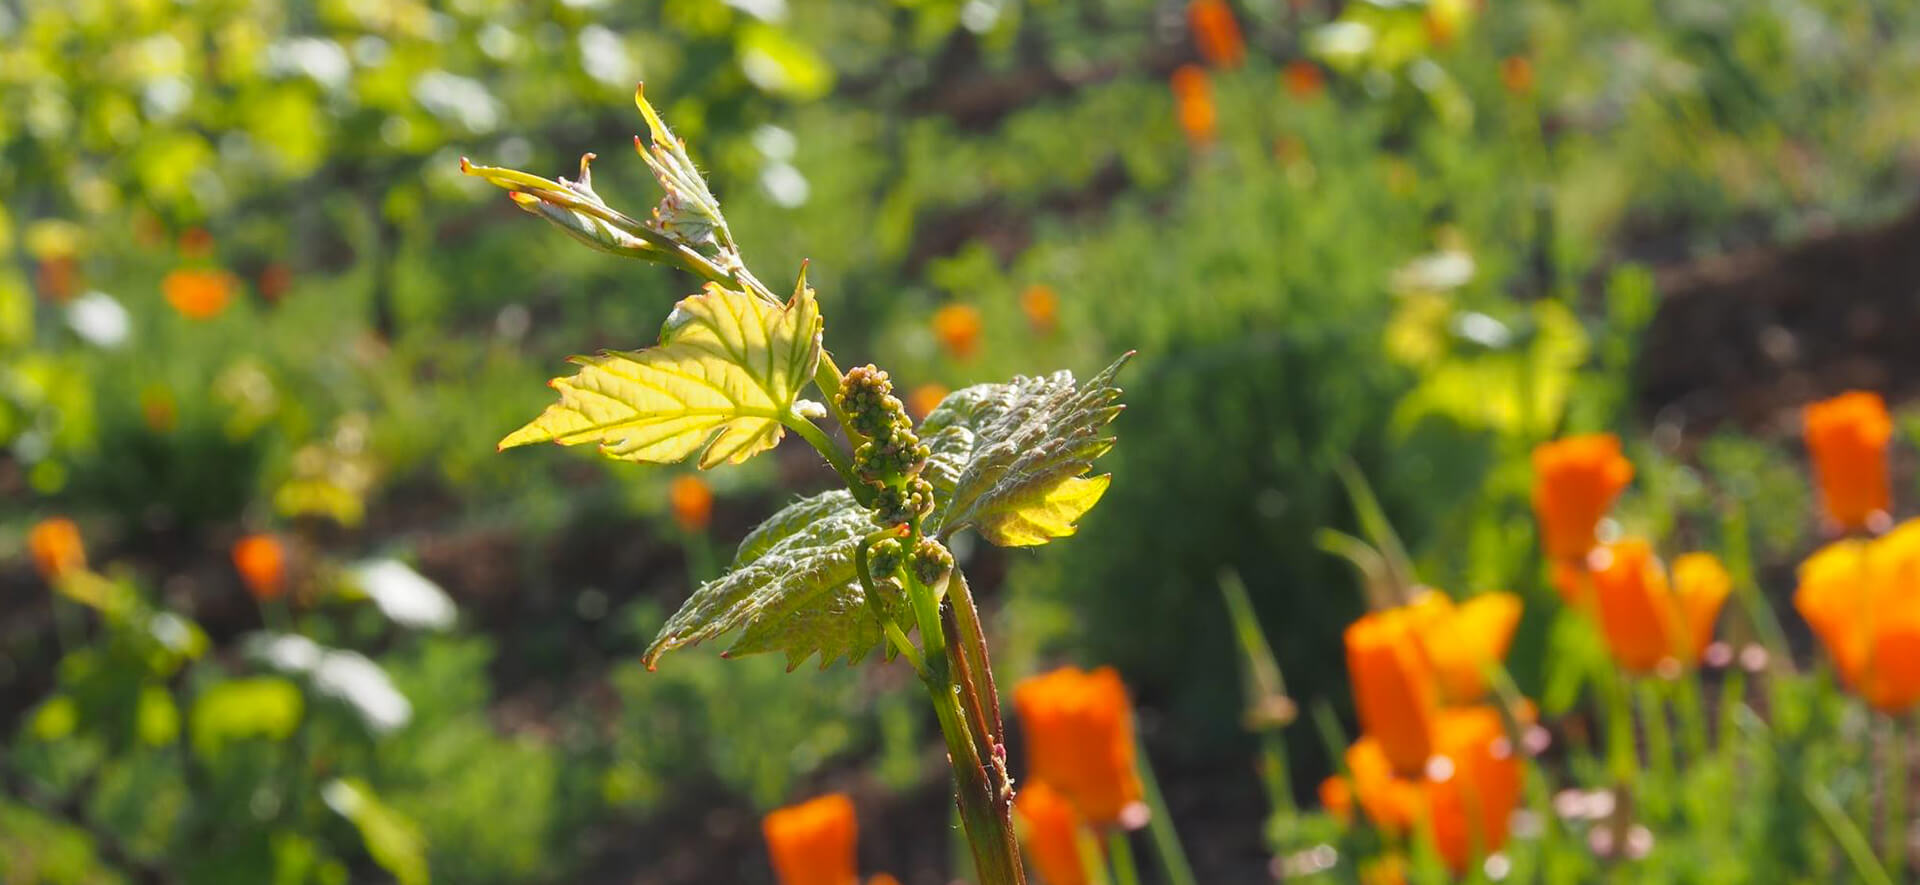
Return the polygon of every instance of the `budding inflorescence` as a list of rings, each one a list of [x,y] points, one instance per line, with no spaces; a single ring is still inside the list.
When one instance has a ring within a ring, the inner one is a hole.
[[[923,585],[932,586],[947,576],[954,566],[953,555],[941,544],[932,538],[921,538],[915,546],[908,566],[914,578]]]
[[[872,365],[851,368],[844,376],[835,403],[847,416],[854,432],[866,438],[857,446],[852,466],[857,479],[872,491],[873,522],[884,528],[917,523],[933,506],[933,488],[919,475],[930,455],[930,448],[920,442],[900,400],[892,395],[892,385],[886,372]]]
[[[869,554],[869,565],[871,574],[876,578],[885,578],[896,575],[905,561],[906,552],[899,540],[894,538],[887,538],[874,544]]]

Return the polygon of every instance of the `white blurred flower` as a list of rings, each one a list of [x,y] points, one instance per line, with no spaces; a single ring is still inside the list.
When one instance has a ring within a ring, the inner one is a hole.
[[[131,329],[130,316],[124,307],[111,296],[99,291],[91,291],[70,302],[66,310],[67,323],[81,338],[99,347],[112,350],[126,342]]]
[[[325,653],[311,673],[315,687],[324,694],[340,699],[356,709],[371,730],[380,733],[389,732],[406,724],[412,716],[412,705],[394,686],[384,670],[372,661],[357,652],[333,650]]]
[[[360,564],[352,570],[354,582],[388,618],[403,626],[419,629],[443,629],[453,625],[457,610],[451,598],[438,586],[402,562],[391,558]]]

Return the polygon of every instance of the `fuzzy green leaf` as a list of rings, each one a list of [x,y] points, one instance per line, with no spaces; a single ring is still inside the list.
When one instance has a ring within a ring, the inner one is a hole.
[[[704,469],[723,462],[739,463],[779,442],[800,390],[811,378],[821,350],[822,321],[812,290],[803,284],[786,306],[710,284],[704,293],[681,300],[665,323],[658,346],[635,353],[613,352],[573,360],[584,367],[578,374],[550,382],[562,397],[537,419],[502,440],[501,448],[546,441],[569,445],[596,441],[604,454],[618,459],[671,463],[700,451],[699,466]]]
[[[978,385],[952,393],[924,420],[920,433],[934,453],[924,473],[935,488],[938,502],[928,530],[944,537],[968,526],[976,529],[988,540],[1001,546],[1030,546],[1072,534],[1079,518],[1097,502],[1107,486],[1106,476],[1083,476],[1115,440],[1101,432],[1124,407],[1116,403],[1121,391],[1111,383],[1130,353],[1081,385],[1065,370],[1046,377],[1017,377],[1010,383]]]
[[[823,668],[843,657],[855,665],[883,641],[883,633],[868,607],[854,567],[854,547],[876,530],[867,512],[843,489],[799,500],[776,513],[746,538],[726,575],[702,585],[665,624],[642,658],[650,669],[664,653],[741,629],[742,633],[724,654],[732,656],[778,651],[786,654],[790,670],[818,652]],[[899,598],[884,601],[889,613],[899,609]]]

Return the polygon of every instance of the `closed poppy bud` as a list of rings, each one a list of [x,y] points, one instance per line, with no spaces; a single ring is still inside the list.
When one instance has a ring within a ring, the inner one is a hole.
[[[763,831],[779,885],[854,885],[858,882],[856,860],[857,821],[852,801],[843,794],[828,794],[800,804],[775,810],[763,818]]]
[[[1475,703],[1486,694],[1488,670],[1504,660],[1522,611],[1520,597],[1508,592],[1482,593],[1456,605],[1442,593],[1428,591],[1409,607],[1422,619],[1420,638],[1446,703],[1455,705]]]
[[[1036,333],[1045,334],[1052,332],[1057,327],[1058,295],[1052,287],[1044,284],[1033,284],[1025,289],[1020,296],[1020,306],[1031,327]]]
[[[674,520],[684,530],[690,532],[700,532],[706,529],[710,521],[713,503],[713,495],[708,485],[697,476],[683,475],[673,480],[669,488],[669,503]]]
[[[1621,454],[1618,439],[1611,434],[1595,434],[1565,438],[1536,447],[1532,454],[1534,474],[1532,504],[1542,532],[1544,546],[1549,557],[1571,559],[1583,557],[1594,544],[1595,527],[1611,508],[1616,495],[1632,480],[1633,467]]]
[[[85,549],[77,526],[70,518],[54,517],[37,522],[29,531],[27,542],[30,555],[38,573],[49,583],[57,582],[62,577],[85,569],[87,565]]]
[[[1508,822],[1520,799],[1523,770],[1497,711],[1488,706],[1451,711],[1442,718],[1438,733],[1436,758],[1426,773],[1427,810],[1435,846],[1456,875],[1464,872],[1477,857],[1499,851],[1508,837]]]
[[[243,537],[232,547],[232,559],[247,589],[256,599],[265,600],[279,597],[284,591],[286,566],[284,548],[280,541],[271,535],[257,534]]]
[[[1403,608],[1371,613],[1359,619],[1344,631],[1347,666],[1358,716],[1363,731],[1379,743],[1380,749],[1395,771],[1409,775],[1422,771],[1432,751],[1431,738],[1441,702],[1436,678],[1419,640],[1419,617]]]
[[[225,273],[213,270],[179,269],[169,273],[161,282],[166,301],[177,311],[190,319],[203,320],[217,316],[225,310],[230,299],[230,280]]]
[[[970,305],[956,303],[943,306],[933,314],[932,325],[935,338],[950,354],[962,360],[969,359],[977,352],[983,327],[982,319],[978,309]]]
[[[924,418],[934,410],[950,393],[949,389],[940,384],[930,383],[918,386],[909,395],[908,407],[917,418]]]
[[[1208,63],[1218,67],[1235,67],[1244,60],[1245,47],[1240,28],[1231,9],[1224,0],[1192,0],[1188,6],[1188,19],[1198,51]]]
[[[1030,781],[1047,784],[1067,798],[1086,821],[1099,827],[1137,818],[1143,789],[1136,769],[1132,711],[1125,687],[1112,667],[1102,667],[1090,672],[1068,667],[1022,681],[1014,688],[1014,701],[1027,740]]]
[[[1213,141],[1217,124],[1217,115],[1213,99],[1211,83],[1205,71],[1196,65],[1183,65],[1172,73],[1171,84],[1176,102],[1176,114],[1179,125],[1191,144],[1197,147],[1208,145]]]
[[[1048,885],[1086,885],[1087,877],[1079,855],[1078,832],[1081,821],[1068,800],[1044,782],[1036,782],[1020,790],[1013,805],[1023,825],[1023,842],[1030,858]]]
[[[1842,530],[1864,529],[1871,518],[1890,509],[1890,492],[1887,461],[1887,446],[1892,434],[1892,425],[1882,398],[1876,393],[1855,391],[1808,405],[1804,412],[1804,437],[1827,516]]]
[[[1823,547],[1802,563],[1794,604],[1832,659],[1843,683],[1879,711],[1898,716],[1920,701],[1920,522],[1908,521],[1881,539],[1869,542],[1850,539]]]
[[[267,265],[262,269],[257,281],[257,288],[262,297],[268,301],[276,301],[290,289],[293,281],[292,271],[287,264],[275,262]]]
[[[1308,100],[1318,97],[1324,89],[1324,76],[1320,68],[1312,62],[1304,59],[1297,59],[1286,66],[1282,75],[1288,93],[1298,100]]]
[[[187,230],[180,235],[178,242],[178,247],[182,256],[189,259],[203,259],[211,256],[214,246],[213,236],[205,229],[196,227]]]
[[[1674,560],[1672,571],[1673,590],[1680,614],[1683,634],[1676,652],[1684,662],[1695,663],[1699,661],[1712,641],[1714,624],[1731,591],[1732,579],[1720,560],[1710,553],[1698,552],[1682,555]]]
[[[41,259],[37,265],[36,283],[40,291],[49,299],[56,302],[65,302],[79,292],[80,280],[78,262],[70,255],[56,255]]]

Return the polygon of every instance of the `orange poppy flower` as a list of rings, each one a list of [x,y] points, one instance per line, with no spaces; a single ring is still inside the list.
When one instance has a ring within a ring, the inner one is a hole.
[[[1891,714],[1901,714],[1920,702],[1920,522],[1908,521],[1881,538],[1871,541],[1847,539],[1821,548],[1801,564],[1794,604],[1832,659],[1843,683],[1876,709]]]
[[[1500,80],[1508,92],[1517,96],[1531,93],[1534,85],[1534,71],[1530,61],[1525,56],[1512,56],[1503,60],[1500,65]]]
[[[1181,66],[1172,73],[1171,84],[1176,102],[1176,114],[1179,125],[1191,144],[1197,147],[1211,144],[1215,136],[1217,117],[1210,80],[1202,68],[1190,64]]]
[[[1350,625],[1344,633],[1348,672],[1361,728],[1376,741],[1394,771],[1409,775],[1422,771],[1432,751],[1432,737],[1441,706],[1439,683],[1420,641],[1422,617],[1404,607],[1369,613]]]
[[[1020,790],[1013,805],[1023,824],[1023,842],[1032,861],[1048,885],[1087,885],[1087,876],[1081,861],[1077,840],[1080,819],[1067,799],[1044,782],[1036,782]]]
[[[169,273],[163,280],[162,287],[167,301],[181,314],[191,319],[204,320],[217,316],[225,310],[231,298],[230,278],[223,272],[213,270],[179,269]]]
[[[1487,592],[1472,597],[1457,605],[1443,593],[1428,590],[1408,607],[1420,621],[1419,638],[1446,704],[1455,705],[1473,704],[1486,696],[1488,668],[1504,660],[1522,611],[1521,598],[1509,592]]]
[[[255,598],[263,601],[279,597],[285,590],[286,559],[284,546],[274,536],[262,534],[244,536],[234,544],[231,553],[234,564],[248,590]]]
[[[1893,430],[1883,399],[1876,393],[1855,391],[1809,405],[1804,409],[1805,439],[1827,516],[1840,528],[1850,530],[1867,527],[1870,518],[1891,508],[1886,450]]]
[[[867,885],[900,885],[899,881],[894,876],[884,873],[879,873],[869,878]]]
[[[1379,741],[1367,735],[1352,743],[1345,755],[1350,781],[1335,776],[1321,783],[1322,804],[1336,816],[1350,820],[1356,803],[1374,827],[1391,836],[1403,835],[1417,826],[1424,827],[1441,855],[1456,873],[1462,872],[1474,858],[1476,844],[1482,855],[1499,850],[1508,836],[1507,823],[1520,798],[1522,771],[1497,711],[1489,706],[1449,710],[1437,720],[1435,756],[1416,773],[1397,773]]]
[[[85,549],[77,525],[70,519],[63,517],[52,517],[36,523],[29,531],[27,542],[29,553],[37,571],[47,582],[54,583],[67,575],[84,570],[87,566]]]
[[[951,355],[963,360],[970,359],[978,350],[984,323],[977,308],[966,304],[952,303],[943,306],[934,313],[931,321],[935,338]]]
[[[934,410],[950,394],[950,390],[944,386],[936,383],[918,385],[909,395],[908,405],[913,414],[919,418],[924,418]]]
[[[1142,785],[1136,769],[1132,710],[1125,686],[1111,666],[1088,671],[1067,667],[1021,681],[1014,689],[1014,701],[1027,740],[1030,780],[1049,785],[1067,798],[1085,820],[1103,827],[1121,821],[1142,799]]]
[[[1536,447],[1532,454],[1534,474],[1532,505],[1541,528],[1546,553],[1553,558],[1580,558],[1593,546],[1595,525],[1609,512],[1616,496],[1632,479],[1633,467],[1621,454],[1618,439],[1610,433],[1568,437]]]
[[[1713,624],[1730,591],[1731,581],[1723,567],[1709,554],[1691,554],[1676,563],[1678,584],[1670,587],[1667,573],[1646,542],[1631,538],[1594,551],[1591,575],[1603,635],[1617,663],[1636,673],[1652,672],[1668,661],[1684,664],[1697,663],[1711,639]]]
[[[1324,90],[1324,75],[1319,66],[1305,59],[1298,59],[1287,64],[1282,75],[1288,93],[1297,99],[1305,101],[1318,97]]]
[[[708,485],[697,476],[681,475],[672,480],[669,489],[670,510],[677,524],[684,530],[690,532],[704,531],[709,524],[713,505],[713,495]]]
[[[858,882],[856,860],[857,820],[851,799],[843,794],[829,794],[799,804],[775,810],[763,818],[763,831],[779,885],[854,885]]]
[[[1506,735],[1503,721],[1492,707],[1479,707],[1451,712],[1442,719],[1438,740],[1440,757],[1447,761],[1429,767],[1426,789],[1429,819],[1436,848],[1456,875],[1465,871],[1475,858],[1500,850],[1508,837],[1508,821],[1519,802],[1522,784],[1521,763]]]
[[[1043,335],[1051,332],[1057,327],[1058,298],[1054,288],[1045,284],[1036,283],[1027,287],[1020,296],[1020,305],[1032,329]]]
[[[1236,67],[1244,60],[1245,46],[1240,28],[1230,6],[1223,0],[1192,0],[1187,8],[1189,24],[1199,52],[1208,63],[1217,67]]]

